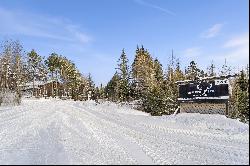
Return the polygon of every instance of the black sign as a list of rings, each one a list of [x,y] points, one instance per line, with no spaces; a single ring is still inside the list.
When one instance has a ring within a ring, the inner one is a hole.
[[[180,85],[179,86],[179,98],[186,98],[184,99],[192,98],[196,98],[196,97],[209,99],[210,98],[225,96],[229,96],[228,81],[229,80],[214,80],[212,81],[203,81],[191,83]]]

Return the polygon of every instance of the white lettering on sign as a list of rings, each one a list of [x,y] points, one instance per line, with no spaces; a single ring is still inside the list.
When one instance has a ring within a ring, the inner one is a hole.
[[[223,79],[225,80],[215,80],[215,85],[228,84],[229,84],[229,83],[228,79]]]

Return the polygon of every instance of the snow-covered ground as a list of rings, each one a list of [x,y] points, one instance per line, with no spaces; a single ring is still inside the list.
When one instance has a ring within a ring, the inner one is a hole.
[[[46,99],[37,100],[27,99],[23,101],[21,106],[9,107],[0,107],[0,164],[249,164],[249,125],[241,123],[236,120],[229,119],[224,116],[218,115],[180,114],[173,116],[152,117],[147,114],[129,108],[124,106],[118,106],[112,103],[96,104],[93,102],[81,102],[54,100],[44,100]]]

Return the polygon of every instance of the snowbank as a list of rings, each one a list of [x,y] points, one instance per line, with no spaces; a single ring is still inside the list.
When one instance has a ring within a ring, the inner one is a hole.
[[[163,119],[166,119],[167,123],[173,123],[179,126],[187,127],[196,129],[197,130],[207,130],[220,131],[229,134],[241,134],[246,135],[244,134],[249,134],[249,125],[241,122],[238,120],[232,119],[227,117],[223,115],[213,114],[209,114],[189,113],[184,113],[180,114],[177,114],[175,117],[174,115],[168,116],[163,116]]]
[[[19,104],[21,99],[18,96],[16,92],[13,92],[9,90],[3,90],[1,91],[0,92],[0,106],[12,106],[17,105]]]

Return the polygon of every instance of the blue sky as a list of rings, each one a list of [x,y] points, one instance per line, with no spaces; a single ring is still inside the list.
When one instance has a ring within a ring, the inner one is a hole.
[[[174,50],[174,54],[179,58],[183,67],[188,65],[191,60],[195,60],[201,68],[205,69],[213,60],[217,68],[221,67],[225,60],[237,70],[249,63],[249,0],[34,0],[0,0],[0,40],[2,41],[7,38],[17,39],[21,41],[26,51],[30,51],[33,47],[40,55],[47,56],[53,52],[66,56],[75,62],[80,70],[84,74],[91,73],[96,84],[105,83],[111,78],[115,71],[115,68],[122,49],[124,48],[128,56],[130,63],[133,61],[137,44],[142,45],[149,50],[153,57],[157,57],[166,68],[172,48]]]

